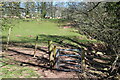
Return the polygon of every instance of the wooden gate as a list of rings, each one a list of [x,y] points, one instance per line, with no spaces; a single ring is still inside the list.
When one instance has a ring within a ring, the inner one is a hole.
[[[81,58],[82,54],[81,56],[82,51],[79,49],[57,49],[56,52],[56,61],[55,68],[65,71],[73,71],[82,72],[81,64],[82,60],[82,56]],[[71,51],[72,53],[75,52],[78,54],[64,54],[60,53],[63,51]]]

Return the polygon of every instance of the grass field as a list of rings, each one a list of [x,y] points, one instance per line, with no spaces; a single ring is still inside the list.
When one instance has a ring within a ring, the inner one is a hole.
[[[73,32],[74,28],[67,28],[65,29],[60,27],[60,25],[64,25],[67,23],[65,22],[58,23],[58,20],[48,20],[45,19],[41,20],[38,21],[36,20],[25,21],[21,20],[13,21],[13,22],[15,25],[12,30],[11,33],[10,38],[10,42],[17,43],[18,43],[18,45],[27,45],[27,47],[29,43],[30,47],[32,45],[34,45],[36,37],[37,36],[39,36],[39,38],[38,42],[42,48],[42,46],[47,46],[47,44],[48,40],[52,40],[56,44],[60,44],[57,46],[63,47],[63,49],[67,45],[72,48],[79,48],[77,47],[81,44],[78,43],[85,43],[89,41],[92,42],[98,42],[95,40],[91,40],[87,39],[84,35],[81,35],[78,33]],[[13,64],[8,64],[4,62],[6,62],[11,63],[12,59],[10,60],[6,58],[3,58],[0,64],[2,64],[0,71],[2,75],[0,78],[25,78],[32,78],[36,77],[38,78],[42,76],[39,74],[34,70],[29,68],[30,67],[21,66]],[[8,31],[6,30],[7,31],[2,31],[2,38],[3,42],[6,42],[7,40]],[[13,61],[12,63],[19,63],[14,61]],[[60,43],[62,39],[62,41],[64,42]],[[23,43],[28,43],[26,44],[21,44]],[[15,47],[17,47],[16,45]],[[20,46],[22,47],[24,46]]]
[[[66,35],[70,35],[74,36],[79,35],[79,34],[71,32],[70,33],[70,29],[59,29],[61,28],[57,27],[57,23],[55,23],[48,21],[29,21],[31,22],[24,21],[20,21],[20,22],[16,24],[12,30],[11,35],[11,40],[17,40],[21,37],[31,37],[29,36],[33,37],[37,35],[43,34],[48,35],[60,35],[61,36]],[[7,34],[7,33],[5,30],[3,33],[3,36],[6,36]]]
[[[60,39],[66,40],[68,43],[69,41],[64,38],[68,37],[73,38],[77,37],[81,37],[80,42],[82,42],[91,41],[89,40],[84,36],[74,32],[72,32],[73,30],[73,28],[68,28],[64,29],[57,26],[60,25],[56,22],[58,21],[52,20],[43,20],[35,21],[37,20],[25,21],[20,20],[16,21],[20,23],[18,23],[17,22],[11,32],[10,39],[10,41],[17,42],[33,43],[35,41],[35,37],[38,35],[40,36],[39,38],[39,42],[42,43],[47,42],[47,40],[51,40],[55,41],[56,40],[59,38]],[[2,33],[3,39],[2,37],[3,41],[3,42],[7,40],[6,37],[8,33],[7,31],[3,31]],[[52,38],[51,36],[52,34]],[[94,41],[93,39],[92,41]]]

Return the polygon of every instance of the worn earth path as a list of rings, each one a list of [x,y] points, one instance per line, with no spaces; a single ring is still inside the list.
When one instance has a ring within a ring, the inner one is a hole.
[[[24,67],[25,66],[27,66],[34,69],[36,71],[37,71],[38,74],[41,74],[41,78],[77,78],[77,74],[74,72],[66,72],[54,70],[52,72],[49,68],[48,61],[48,54],[46,54],[47,49],[46,47],[42,47],[39,49],[38,49],[36,53],[37,53],[35,58],[33,58],[33,55],[34,49],[29,47],[30,48],[26,47],[21,47],[19,46],[15,47],[17,46],[13,46],[9,47],[9,48],[7,52],[4,52],[4,56],[7,58],[13,59],[13,60],[18,62],[16,63],[15,64],[17,64]],[[14,64],[14,63],[11,63],[13,64]]]
[[[15,44],[9,47],[8,51],[4,52],[3,51],[4,55],[5,58],[9,58],[16,62],[15,64],[17,64],[24,67],[25,66],[27,66],[33,69],[39,74],[41,74],[41,77],[44,78],[76,78],[78,77],[77,75],[75,72],[66,72],[62,71],[54,70],[51,71],[49,67],[49,61],[48,59],[49,55],[47,53],[48,50],[46,46],[41,46],[37,48],[36,56],[34,59],[33,54],[34,50],[34,46],[28,45],[21,44],[23,45],[17,44],[19,45]],[[108,70],[109,70],[111,63],[112,58],[113,60],[114,54],[113,56],[111,55],[104,54],[101,52],[94,53],[93,51],[92,53],[90,52],[85,53],[87,54],[85,59],[86,61],[86,70],[85,68],[87,76],[89,76],[93,78],[102,78],[102,79],[107,77],[108,76],[109,76]],[[78,74],[80,75],[79,77],[83,77],[82,76],[82,74]],[[13,64],[15,63],[11,63]]]

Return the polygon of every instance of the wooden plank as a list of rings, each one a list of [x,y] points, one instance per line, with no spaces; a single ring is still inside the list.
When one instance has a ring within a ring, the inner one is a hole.
[[[59,55],[59,49],[57,49],[56,52],[56,59]]]
[[[72,72],[82,72],[82,70],[76,69],[56,69],[60,71]]]
[[[79,49],[59,49],[59,51],[72,51],[81,52],[81,50]]]
[[[62,55],[60,53],[60,51],[75,51],[80,53],[82,50],[78,49],[57,49],[56,54],[56,56],[58,59],[56,62],[56,65],[57,69],[58,69],[63,66],[70,66],[79,67],[81,69],[81,64],[82,58],[81,57],[83,56],[79,55],[68,54]],[[65,60],[59,59],[61,56],[68,56],[69,57],[76,58],[76,60]],[[67,71],[72,72],[70,71],[82,72],[82,70],[77,69],[61,69],[59,70]],[[79,62],[78,66],[77,64],[66,64],[68,63],[61,64],[62,60],[64,62],[73,62],[78,63]],[[79,66],[79,64],[80,64],[80,65]]]
[[[77,67],[81,67],[81,65],[77,65],[73,64],[75,65],[71,64],[64,64],[60,65],[59,63],[59,67],[62,66],[72,66]]]
[[[67,55],[58,55],[61,56],[75,56],[80,57],[80,55],[71,55],[65,54]]]
[[[58,61],[69,62],[80,62],[82,60],[60,60]]]

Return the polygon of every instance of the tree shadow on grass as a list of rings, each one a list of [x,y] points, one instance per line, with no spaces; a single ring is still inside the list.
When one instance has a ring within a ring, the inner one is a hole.
[[[49,60],[47,58],[43,57],[36,56],[36,59],[34,63],[32,62],[26,61],[28,62],[24,61],[24,60],[25,59],[21,60],[23,57],[22,56],[26,57],[26,59],[29,57],[31,57],[32,60],[33,56],[34,55],[28,54],[21,52],[15,50],[9,49],[9,51],[16,53],[15,55],[21,56],[21,59],[17,59],[13,58],[15,59],[11,58],[13,60],[5,61],[6,62],[2,61],[5,63],[9,64],[13,64],[13,63],[17,65],[24,66],[25,65],[26,66],[30,66],[35,67],[42,68],[46,70],[53,70],[58,71],[71,72],[68,70],[61,69],[53,68],[51,69],[49,65],[45,65],[48,64],[49,64]],[[68,67],[64,68],[67,69],[67,68]],[[7,58],[6,56],[5,58]],[[68,69],[70,69],[69,67]],[[14,55],[13,56],[14,58]],[[13,61],[15,62],[12,62]],[[40,62],[39,63],[39,61],[40,61]]]
[[[85,41],[87,43],[89,41],[85,40],[87,41],[83,40],[79,40],[74,36],[65,36],[51,35],[39,35],[39,38],[42,40],[39,40],[47,43],[49,40],[54,41],[52,42],[60,46],[74,48],[79,48],[78,45],[80,46],[89,47],[83,42]],[[76,44],[71,44],[71,43],[75,43]]]
[[[54,44],[61,47],[74,48],[79,48],[77,49],[81,48],[78,46],[90,47],[86,44],[88,41],[86,40],[79,40],[74,36],[65,36],[51,35],[50,35],[41,34],[37,36],[39,37],[37,44],[39,45],[43,44],[47,45],[48,41],[49,40],[53,41],[53,45]],[[19,37],[19,42],[18,40],[14,40],[10,41],[10,45],[17,46],[19,46],[29,48],[34,48],[34,45],[32,44],[35,44],[35,39],[37,38],[33,37],[32,38],[28,37]],[[3,45],[6,44],[5,40],[4,42],[3,40]],[[5,35],[4,38],[6,38]],[[44,49],[43,51],[45,52]],[[85,43],[83,42],[87,42]],[[74,44],[71,44],[72,43]]]
[[[85,48],[89,49],[89,53],[90,52],[92,51],[92,47],[87,43],[87,40],[85,41],[86,43],[84,43],[84,40],[78,40],[77,38],[68,36],[64,36],[52,35],[48,35],[42,34],[37,36],[39,37],[38,44],[44,43],[47,44],[48,42],[48,40],[52,40],[53,41],[53,45],[54,44],[61,47],[61,48],[65,47],[66,48],[71,48],[80,49],[80,46],[87,47]],[[33,48],[33,50],[35,46],[29,43],[35,43],[35,36],[34,38],[24,37],[20,37],[20,39],[19,37],[20,41],[13,41],[9,42],[11,43],[11,45],[24,47],[27,48]],[[102,69],[104,68],[109,68],[107,67],[111,64],[106,64],[98,62],[95,62],[92,57],[92,59],[91,59],[89,54],[85,54],[89,56],[85,58],[89,61],[85,64],[89,63],[88,64],[89,66],[94,67],[97,71],[106,72],[108,72]],[[50,68],[48,65],[47,67],[45,66],[35,64],[27,62],[22,62],[22,63],[31,65],[32,66],[37,67],[41,67],[46,69],[50,69]],[[96,54],[92,55],[96,58],[98,58],[102,60],[105,60],[104,56],[102,57],[103,56],[94,55]],[[43,52],[47,53],[47,50],[45,50],[41,48],[38,47],[37,49]],[[17,53],[24,54],[22,53],[17,51],[11,50]],[[32,57],[33,55],[26,54],[24,55]],[[71,44],[71,42],[74,43],[76,44]],[[42,59],[38,59],[39,61],[43,59],[43,58]],[[107,61],[109,60],[111,59],[107,59]],[[47,59],[44,59],[45,60],[47,61]],[[60,71],[59,68],[58,71]],[[89,67],[88,69],[90,69]]]
[[[22,52],[17,51],[12,49],[8,49],[8,51],[14,52],[18,54],[20,54],[26,56],[33,57],[33,55],[24,53]]]

